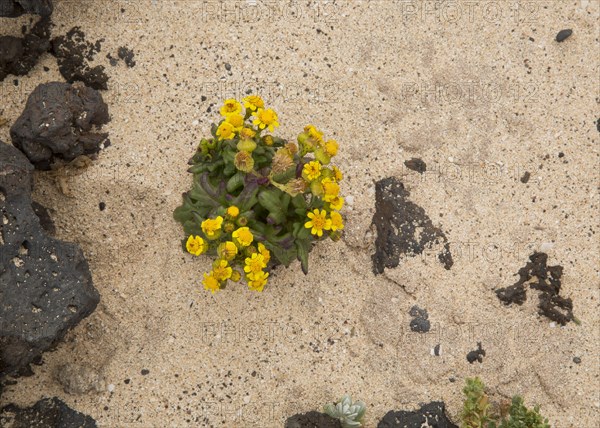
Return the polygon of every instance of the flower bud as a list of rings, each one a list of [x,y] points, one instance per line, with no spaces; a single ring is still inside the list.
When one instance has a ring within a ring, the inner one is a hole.
[[[250,153],[256,149],[257,145],[255,141],[250,139],[246,139],[244,140],[240,140],[237,145],[237,150],[242,151]]]
[[[245,217],[241,217],[237,219],[237,224],[242,227],[247,226],[248,222],[248,219]]]
[[[263,137],[263,140],[264,144],[268,146],[272,146],[274,143],[273,137],[271,135],[267,135]]]
[[[251,154],[245,151],[239,151],[235,156],[234,160],[234,164],[237,169],[243,172],[249,173],[253,170],[254,166],[254,160]]]
[[[331,160],[330,156],[328,156],[323,148],[319,146],[314,151],[315,158],[322,164],[325,165],[329,164]]]
[[[231,233],[234,231],[236,227],[234,226],[236,225],[231,222],[225,222],[223,226],[223,230],[227,233]]]
[[[232,273],[230,280],[234,282],[236,282],[240,281],[241,277],[241,273],[238,271],[237,270],[233,270]]]
[[[320,197],[324,195],[324,189],[322,185],[319,181],[315,180],[316,181],[311,182],[310,187],[312,194],[318,197]]]

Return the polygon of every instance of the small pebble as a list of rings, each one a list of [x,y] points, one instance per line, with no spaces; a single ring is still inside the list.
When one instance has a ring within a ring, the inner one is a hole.
[[[147,369],[142,369],[141,372],[142,375],[146,375],[150,373],[151,372]]]
[[[194,120],[192,123],[193,126],[197,126],[199,123],[199,121],[198,120]]]
[[[108,391],[112,393],[114,391],[115,387],[115,385],[113,384],[109,384],[107,390],[108,388]]]
[[[225,63],[224,65],[226,70],[229,71],[231,70],[231,65],[229,63]]]
[[[579,364],[581,363],[581,358],[577,357],[574,357],[573,360],[574,363]]]
[[[520,181],[525,184],[526,183],[529,181],[531,174],[529,172],[525,172],[523,176],[521,177]]]
[[[570,29],[565,29],[563,30],[562,30],[557,34],[556,39],[557,42],[562,42],[571,36],[573,31]]]
[[[99,206],[100,211],[104,211],[106,207],[106,203],[105,202],[101,202],[100,201]]]

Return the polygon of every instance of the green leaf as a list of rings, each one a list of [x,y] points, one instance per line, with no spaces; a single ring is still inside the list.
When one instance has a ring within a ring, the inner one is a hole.
[[[242,172],[238,172],[232,176],[227,183],[227,191],[230,193],[234,193],[236,190],[244,185],[245,174]]]
[[[308,256],[310,249],[311,244],[309,240],[296,239],[295,243],[297,251],[297,257],[301,264],[302,270],[306,276],[308,273]]]

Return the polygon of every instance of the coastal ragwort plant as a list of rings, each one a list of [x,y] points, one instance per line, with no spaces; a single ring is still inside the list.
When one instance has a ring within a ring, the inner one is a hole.
[[[195,256],[207,254],[215,258],[210,272],[204,274],[203,286],[213,293],[225,287],[229,281],[237,282],[244,279],[251,290],[262,291],[267,282],[271,268],[279,264],[287,266],[295,259],[299,260],[304,273],[308,273],[308,256],[314,242],[328,238],[336,241],[340,239],[344,225],[340,211],[345,200],[340,196],[341,171],[330,163],[338,150],[338,143],[332,139],[325,141],[322,133],[312,125],[307,125],[297,138],[296,144],[270,134],[279,126],[277,113],[264,105],[264,101],[258,95],[249,95],[241,101],[227,98],[220,110],[221,120],[211,127],[211,138],[202,139],[189,163],[193,179],[192,189],[183,195],[183,203],[174,211],[174,218],[183,225],[185,236],[182,242],[183,250]]]

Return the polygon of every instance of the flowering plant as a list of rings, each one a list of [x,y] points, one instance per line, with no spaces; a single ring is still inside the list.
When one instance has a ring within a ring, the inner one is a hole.
[[[340,212],[345,200],[339,195],[342,172],[330,163],[339,149],[336,140],[325,141],[321,132],[311,125],[306,126],[295,143],[270,135],[279,124],[277,113],[264,107],[264,102],[259,96],[251,95],[242,100],[243,104],[234,99],[226,100],[220,110],[221,122],[212,125],[211,138],[202,139],[195,154],[190,160],[190,172],[194,176],[192,189],[183,195],[183,204],[174,211],[174,218],[183,225],[185,236],[182,242],[184,250],[195,256],[207,254],[215,257],[211,272],[204,274],[203,286],[213,293],[225,287],[228,281],[239,282],[243,277],[251,290],[262,291],[267,282],[271,268],[279,264],[287,266],[295,259],[299,260],[304,273],[308,273],[308,255],[314,242],[329,237],[335,241],[340,239],[344,225]]]

